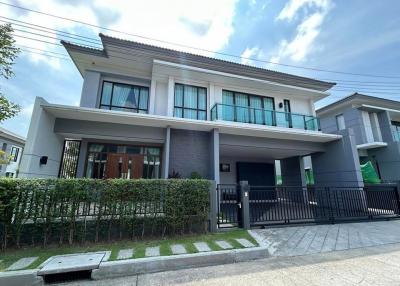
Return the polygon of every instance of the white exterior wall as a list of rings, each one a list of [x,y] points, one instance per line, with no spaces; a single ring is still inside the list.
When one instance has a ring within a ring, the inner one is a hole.
[[[54,128],[55,118],[47,113],[40,105],[46,103],[44,99],[37,97],[34,106],[32,114],[31,123],[29,129],[25,147],[20,167],[19,177],[39,177],[43,178],[50,177],[57,177],[63,148],[64,138],[54,133]],[[48,156],[47,165],[40,165],[40,159],[43,156]]]
[[[84,82],[82,90],[81,106],[85,107],[98,108],[100,100],[103,81],[109,81],[119,83],[134,84],[149,87],[149,102],[148,106],[150,114],[166,116],[173,116],[174,96],[174,89],[175,83],[185,84],[204,87],[207,89],[207,119],[210,120],[211,109],[215,103],[222,103],[222,91],[223,89],[274,98],[275,110],[284,112],[284,108],[279,108],[279,104],[283,103],[284,99],[290,100],[291,108],[291,112],[308,115],[315,115],[313,95],[304,96],[304,91],[300,94],[295,90],[288,92],[280,92],[263,83],[253,81],[249,79],[238,79],[217,75],[198,72],[187,72],[183,69],[160,66],[154,66],[151,79],[145,78],[136,78],[120,75],[103,74],[95,71],[86,71],[84,75]]]

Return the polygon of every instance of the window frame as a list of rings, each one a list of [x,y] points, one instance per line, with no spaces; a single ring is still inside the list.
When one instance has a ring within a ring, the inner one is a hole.
[[[344,116],[342,112],[341,114],[337,114],[335,117],[337,130],[339,131],[347,129],[346,128],[346,126]],[[343,128],[340,128],[339,120],[338,119],[339,117],[343,118]]]
[[[13,162],[17,162],[18,160],[18,159],[20,148],[16,146],[12,146],[10,152],[10,156],[14,155],[13,154],[13,150],[16,150],[15,156],[12,159]]]
[[[87,178],[92,178],[93,173],[92,175],[91,173],[91,177],[87,177],[88,160],[91,153],[102,154],[116,153],[121,154],[129,154],[125,152],[126,153],[113,152],[109,151],[109,146],[111,145],[127,147],[151,148],[155,148],[159,149],[159,155],[154,155],[149,153],[147,148],[145,153],[140,152],[139,154],[146,156],[157,157],[158,157],[160,163],[160,167],[158,173],[158,179],[162,179],[163,154],[164,150],[162,145],[149,143],[150,144],[142,144],[138,143],[128,144],[107,142],[95,141],[90,141],[92,142],[88,142],[86,150],[85,162],[84,167],[84,177]],[[89,151],[91,145],[95,145],[97,144],[104,145],[106,146],[106,150],[100,151],[99,152]],[[142,177],[141,179],[154,179],[152,178],[146,178]],[[147,177],[149,173],[149,170],[147,170]],[[105,178],[100,178],[103,179]]]
[[[242,106],[244,107],[255,108],[250,106],[250,96],[256,97],[260,98],[262,103],[262,108],[260,109],[267,110],[271,110],[269,109],[265,109],[264,102],[264,98],[272,99],[273,107],[274,108],[270,111],[275,111],[275,98],[273,97],[254,94],[243,92],[235,91],[226,89],[222,89],[222,97],[224,91],[233,93],[233,105],[236,106],[236,94],[238,93],[243,94],[247,96],[247,106]]]
[[[142,85],[125,83],[106,80],[103,80],[101,89],[99,105],[99,109],[106,110],[111,110],[129,112],[140,113],[140,111],[144,111],[147,115],[149,111],[150,89],[148,86],[144,86]],[[114,105],[112,104],[114,92],[114,88],[116,84],[118,85],[122,85],[139,88],[139,92],[138,103],[136,108],[132,107],[126,107]],[[105,83],[109,83],[112,84],[110,100],[110,104],[102,104],[102,100],[103,96],[104,88]],[[141,90],[142,88],[146,88],[148,93],[146,109],[140,108],[141,96]],[[108,109],[104,109],[101,107],[108,107]],[[126,109],[124,110],[117,110],[119,109]],[[117,109],[112,109],[114,108],[119,108]]]
[[[208,112],[207,108],[208,104],[207,93],[207,89],[206,87],[198,86],[187,84],[179,83],[175,83],[174,88],[174,105],[173,116],[177,118],[191,119],[196,120],[207,120]],[[185,95],[184,88],[185,86],[195,88],[197,89],[196,97],[197,108],[185,107]],[[176,103],[176,86],[181,86],[183,87],[182,100],[182,106],[177,106]],[[204,88],[205,92],[205,109],[200,109],[199,106],[199,90]],[[188,118],[184,116],[184,111],[187,110],[192,110],[196,111],[196,117],[195,119],[191,118]],[[205,112],[205,118],[203,119],[199,119],[199,112]],[[181,116],[177,116],[176,111],[176,109],[180,109],[182,110],[182,114]]]

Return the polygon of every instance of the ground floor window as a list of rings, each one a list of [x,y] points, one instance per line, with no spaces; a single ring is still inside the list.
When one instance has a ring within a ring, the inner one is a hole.
[[[161,154],[161,147],[145,146],[138,146],[111,144],[90,143],[88,147],[88,151],[85,176],[89,178],[97,178],[101,179],[106,178],[123,178],[127,179],[150,178],[160,178],[161,166],[161,162],[160,158]]]

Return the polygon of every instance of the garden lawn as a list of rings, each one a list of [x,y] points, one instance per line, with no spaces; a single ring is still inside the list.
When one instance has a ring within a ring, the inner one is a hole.
[[[218,246],[215,241],[220,240],[224,240],[228,242],[236,249],[244,247],[234,239],[241,238],[245,238],[257,246],[257,242],[249,235],[247,231],[241,230],[230,231],[200,235],[187,235],[159,240],[133,241],[122,241],[107,243],[89,244],[82,246],[61,246],[55,245],[44,248],[40,247],[29,247],[18,249],[10,249],[0,253],[0,271],[3,271],[13,263],[21,258],[28,257],[40,257],[26,269],[32,269],[36,268],[51,256],[66,254],[91,252],[98,251],[111,251],[111,255],[109,261],[116,260],[119,250],[134,248],[134,258],[141,258],[145,257],[145,247],[160,246],[160,255],[165,256],[172,255],[170,245],[177,244],[182,244],[185,246],[187,253],[194,253],[198,252],[192,243],[197,242],[206,242],[213,251],[224,250]]]

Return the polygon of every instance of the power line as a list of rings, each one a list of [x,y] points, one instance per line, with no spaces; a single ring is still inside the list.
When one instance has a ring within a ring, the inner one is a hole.
[[[390,92],[385,92],[382,90],[395,90],[393,89],[372,89],[360,87],[353,87],[355,88],[349,87],[343,87],[340,86],[332,88],[333,91],[339,91],[352,92],[357,91],[369,93],[384,94],[389,94],[393,95],[399,92],[400,91]],[[129,58],[121,57],[113,55],[112,57],[119,58],[125,60],[136,62],[144,63],[148,63],[151,61],[146,61]],[[27,38],[36,41],[44,42],[39,39],[29,38]],[[44,35],[42,36],[47,37],[52,39],[56,39],[58,38],[50,37]],[[59,44],[49,42],[45,42],[50,44],[59,45]],[[280,93],[287,94],[289,95],[289,93],[281,92]],[[41,50],[44,52],[48,52],[50,51]],[[271,90],[274,92],[278,92],[280,91]],[[83,62],[87,64],[89,62]]]
[[[59,33],[61,32],[69,35],[65,37],[76,39],[80,41],[86,42],[92,44],[96,39],[88,37],[81,36],[76,34],[65,32],[57,30],[43,26],[35,25],[27,22],[19,21],[20,22],[25,23],[29,25],[42,27],[45,29]],[[121,47],[117,50],[108,49],[111,51],[114,51],[122,54],[133,55],[137,56],[139,54],[144,55],[144,53],[136,52],[132,53],[132,49]],[[17,31],[21,31],[22,32],[35,34],[42,37],[47,37],[53,39],[59,40],[60,39],[41,34],[34,33],[18,29],[14,29]],[[362,88],[358,86],[354,86],[354,84],[349,84],[337,83],[340,85],[345,86],[352,88]],[[349,82],[359,82],[363,84],[363,89],[367,85],[374,86],[374,84],[370,84],[370,82],[348,81]],[[33,27],[31,27],[24,25],[20,25],[28,28],[34,30],[43,31],[42,29],[38,29]],[[77,37],[81,37],[90,39],[90,42],[85,39],[77,39]],[[339,81],[341,81],[337,79],[325,79],[323,80]],[[299,82],[303,83],[304,81],[301,80],[297,81],[293,79],[292,82]],[[98,47],[88,46],[89,48],[99,49]],[[14,25],[19,25],[19,24],[7,22]],[[127,53],[123,53],[122,50],[127,50]],[[0,16],[2,18],[13,19],[9,18]],[[383,87],[390,87],[387,84]],[[56,34],[59,36],[63,37],[63,35]],[[1,20],[0,21],[6,22],[8,21]],[[387,82],[379,82],[383,84]],[[386,89],[391,90],[396,88]],[[398,87],[397,86],[390,86],[392,87]],[[51,33],[47,31],[43,32]],[[379,84],[375,86],[380,86]],[[68,36],[70,35],[74,37]],[[19,20],[14,20],[17,21]]]
[[[236,58],[254,61],[295,68],[311,70],[321,72],[326,72],[330,73],[343,74],[355,76],[371,77],[384,78],[400,78],[400,76],[374,75],[370,74],[355,73],[324,69],[294,65],[279,63],[247,57],[240,56],[232,54],[214,51],[206,49],[176,43],[144,36],[121,31],[115,29],[107,28],[93,24],[65,17],[59,16],[49,13],[43,12],[9,3],[0,2],[0,4],[19,9],[52,17],[85,25],[108,31],[127,35],[144,39],[163,43],[182,47],[205,52]]]

